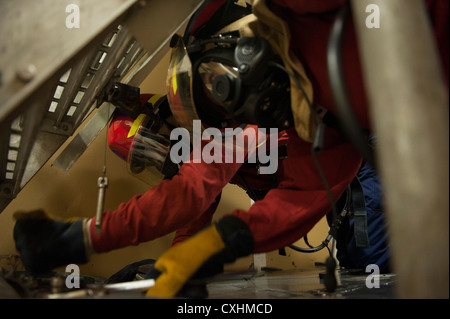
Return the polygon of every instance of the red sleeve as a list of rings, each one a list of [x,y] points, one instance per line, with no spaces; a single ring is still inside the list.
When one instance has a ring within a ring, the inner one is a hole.
[[[207,210],[223,188],[235,174],[242,164],[238,163],[225,164],[219,163],[201,163],[184,163],[180,169],[179,173],[170,180],[165,180],[142,195],[135,196],[127,202],[120,205],[114,212],[104,212],[102,230],[100,234],[95,234],[95,217],[91,223],[90,232],[92,245],[95,252],[99,253],[134,245],[152,240],[168,234],[198,218]]]
[[[200,214],[196,219],[191,221],[185,225],[176,230],[175,236],[172,242],[172,247],[178,244],[191,237],[207,225],[211,224],[213,216],[220,202],[221,192],[218,197],[217,197],[206,211]]]
[[[211,143],[218,143],[214,141],[202,141],[201,145],[191,153],[191,161],[183,164],[178,173],[170,180],[165,180],[142,195],[135,196],[128,201],[120,205],[114,212],[104,212],[102,231],[99,235],[95,233],[95,217],[91,223],[90,233],[93,249],[98,253],[146,242],[171,233],[183,227],[188,227],[183,230],[190,232],[191,227],[197,228],[199,224],[189,224],[196,220],[202,224],[209,219],[213,212],[213,202],[240,168],[245,160],[255,150],[235,147],[229,150],[234,152],[240,149],[244,152],[241,162],[237,160],[232,163],[226,163],[226,152],[222,148],[222,160],[217,162],[217,158],[210,163],[205,163],[205,153],[211,152],[211,148],[207,146]],[[255,126],[250,125],[241,133],[256,144],[265,138],[265,134],[259,134]],[[192,144],[197,145],[195,139]]]
[[[310,152],[311,144],[300,139],[294,131],[290,130],[288,147],[287,152],[289,157],[280,163],[277,175],[279,183],[277,188],[270,190],[263,199],[254,203],[248,211],[236,210],[232,213],[247,223],[254,237],[254,253],[271,251],[289,245],[302,237],[310,231],[318,221],[330,211],[330,200],[319,175]],[[318,157],[322,169],[335,200],[339,198],[356,175],[361,164],[361,158],[350,143],[343,142],[330,131],[326,136],[327,147]]]

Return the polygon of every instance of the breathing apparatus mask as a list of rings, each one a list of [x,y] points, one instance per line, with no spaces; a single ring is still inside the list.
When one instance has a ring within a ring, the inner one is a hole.
[[[182,126],[188,128],[194,119],[201,119],[204,128],[213,127],[221,129],[238,127],[243,124],[255,124],[262,128],[276,127],[282,130],[293,125],[292,115],[290,111],[289,77],[281,70],[269,64],[277,59],[267,41],[261,38],[250,37],[238,38],[232,35],[221,35],[209,39],[213,44],[212,48],[204,51],[201,44],[195,43],[186,48],[180,38],[174,37],[175,44],[169,69],[168,92],[169,104],[176,119]],[[188,51],[193,55],[200,55],[192,65]],[[192,52],[199,49],[203,52]]]
[[[232,1],[225,1],[224,5],[213,14],[209,13],[209,21],[197,30],[192,30],[192,23],[189,24],[184,36],[175,35],[171,42],[172,50],[167,79],[167,96],[172,113],[179,124],[191,132],[193,120],[201,120],[203,129],[213,127],[218,129],[244,127],[248,124],[253,124],[261,128],[275,128],[282,130],[295,126],[301,127],[303,138],[308,141],[312,139],[310,129],[311,111],[304,99],[305,94],[312,99],[312,87],[300,64],[292,63],[292,58],[287,58],[283,47],[289,40],[283,36],[283,43],[275,39],[277,31],[266,32],[267,24],[262,23],[260,18],[256,16],[255,7],[248,6],[244,9]],[[306,84],[306,90],[300,91],[297,84],[292,85],[291,75],[298,72],[299,67],[302,74],[300,78],[301,85]],[[302,124],[297,126],[301,112]],[[225,21],[222,25],[217,26],[217,21]],[[256,5],[263,1],[254,1]],[[194,15],[194,20],[200,16]],[[234,10],[240,11],[237,15]],[[200,10],[206,11],[207,7]]]

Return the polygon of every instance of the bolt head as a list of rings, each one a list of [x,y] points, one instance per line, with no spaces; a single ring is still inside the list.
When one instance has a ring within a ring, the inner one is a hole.
[[[34,64],[28,64],[21,67],[17,70],[17,76],[20,80],[24,82],[28,82],[32,80],[36,75],[37,74],[37,70]]]

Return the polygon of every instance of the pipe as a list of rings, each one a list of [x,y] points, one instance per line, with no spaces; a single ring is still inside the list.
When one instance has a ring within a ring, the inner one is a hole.
[[[353,14],[367,93],[370,103],[370,115],[379,143],[376,147],[376,158],[384,189],[392,255],[392,266],[397,276],[396,293],[399,298],[449,298],[449,123],[448,94],[426,10],[423,0],[351,0]],[[377,10],[366,12],[366,8],[379,8],[379,28],[369,28],[365,23]]]

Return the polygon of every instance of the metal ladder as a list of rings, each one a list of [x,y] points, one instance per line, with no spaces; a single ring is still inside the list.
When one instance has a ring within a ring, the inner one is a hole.
[[[65,20],[70,18],[69,1],[54,0],[38,1],[15,0],[0,2],[0,214],[21,190],[66,141],[76,133],[72,140],[53,164],[61,169],[67,171],[107,123],[115,107],[105,107],[104,98],[113,82],[123,82],[138,87],[146,77],[168,51],[170,39],[188,20],[191,15],[201,4],[202,0],[150,0],[146,1],[120,0],[76,1],[79,10],[80,28],[69,28]]]

